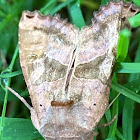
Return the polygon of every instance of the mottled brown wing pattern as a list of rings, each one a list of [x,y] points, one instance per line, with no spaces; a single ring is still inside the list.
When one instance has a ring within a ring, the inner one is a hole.
[[[119,29],[121,28],[121,24],[120,15],[123,19],[128,25],[128,17],[131,17],[135,12],[133,5],[130,9],[130,3],[126,4],[122,2],[115,3],[111,1],[108,6],[104,6],[99,12],[94,15],[94,19],[91,26],[82,28],[79,34],[79,47],[77,52],[74,67],[75,65],[75,70],[73,73],[69,88],[69,93],[70,99],[76,101],[75,106],[81,104],[81,108],[84,108],[84,112],[81,113],[82,119],[79,125],[83,124],[83,128],[88,128],[87,131],[91,131],[97,124],[103,115],[105,111],[108,104],[109,95],[110,89],[110,85],[112,77],[112,72],[115,62],[117,47],[118,40],[119,36]]]
[[[103,115],[107,107],[110,89],[112,70],[114,66],[118,39],[119,30],[126,25],[128,25],[128,18],[136,14],[138,9],[129,3],[117,2],[111,2],[106,6],[102,7],[100,11],[94,15],[94,19],[91,26],[84,27],[80,31],[72,25],[67,23],[59,18],[58,16],[53,17],[47,16],[43,16],[36,11],[32,13],[30,12],[23,12],[23,14],[19,26],[20,62],[28,89],[31,97],[34,115],[31,111],[32,120],[34,125],[42,135],[46,139],[82,140],[91,140],[94,134],[93,130]]]
[[[101,11],[98,13],[94,15],[94,19],[92,25],[93,26],[83,28],[81,31],[81,40],[79,52],[76,59],[75,64],[75,70],[73,78],[71,82],[72,84],[70,93],[74,91],[74,90],[78,92],[81,97],[84,105],[88,112],[87,114],[89,115],[87,121],[91,120],[90,124],[89,124],[88,128],[90,128],[90,126],[96,126],[99,121],[104,113],[108,103],[110,88],[112,69],[115,63],[115,59],[119,32],[118,29],[120,25],[119,17],[121,9],[121,4],[115,3],[117,4],[111,3],[107,7],[103,7]],[[74,86],[76,81],[76,83],[81,87],[78,89]],[[86,116],[86,114],[83,115]]]
[[[45,17],[41,16],[37,11],[33,13],[29,12],[23,12],[23,14],[19,26],[19,45],[20,59],[21,65],[27,86],[29,91],[33,106],[37,114],[39,122],[41,126],[44,122],[44,118],[46,117],[46,112],[51,105],[51,101],[56,100],[62,101],[65,95],[64,90],[66,77],[68,66],[71,60],[73,50],[75,49],[76,37],[78,30],[71,25],[64,22],[64,20],[62,21],[56,16],[52,18],[49,16]]]

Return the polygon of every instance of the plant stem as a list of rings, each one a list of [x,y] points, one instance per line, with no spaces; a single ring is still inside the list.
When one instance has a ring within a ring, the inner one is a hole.
[[[8,89],[6,88],[3,87],[3,88],[5,91],[5,96],[4,103],[3,107],[1,120],[0,125],[0,140],[2,139],[3,132],[4,126],[4,120],[6,112],[7,103],[8,97]],[[15,62],[18,52],[18,44],[17,46],[14,53],[12,60],[8,68],[3,71],[2,73],[8,73],[12,72],[13,68],[13,66]],[[7,78],[8,79],[6,80],[5,81],[7,82],[3,82],[5,85],[5,87],[8,86],[10,86],[11,80],[11,78]],[[0,80],[3,81],[5,79],[6,79],[6,78],[3,78]]]

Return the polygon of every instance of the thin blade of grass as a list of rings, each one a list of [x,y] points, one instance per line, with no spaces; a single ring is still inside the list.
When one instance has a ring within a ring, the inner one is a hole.
[[[22,71],[20,70],[21,71],[17,71],[9,73],[2,75],[0,75],[0,78],[9,78],[20,75],[21,73],[22,75]]]
[[[81,29],[82,27],[86,25],[80,8],[78,5],[77,1],[71,4],[69,4],[68,9],[69,12],[73,23],[75,24],[75,26]]]
[[[49,13],[52,15],[53,15],[57,12],[63,8],[67,6],[74,1],[76,0],[68,0],[70,1],[66,1],[60,4]]]
[[[104,139],[107,140],[117,140],[117,138],[115,137],[110,138]]]
[[[56,5],[58,1],[59,0],[49,0],[46,5],[42,8],[41,7],[40,12],[44,14],[45,15],[50,14],[50,13],[52,10]]]
[[[122,119],[122,125],[123,133],[124,137],[128,140],[133,140],[133,113],[135,102],[132,100],[128,98],[126,98],[124,103]],[[134,62],[140,62],[140,44],[139,42],[139,46],[137,50],[136,56]],[[140,78],[140,74],[131,74],[129,80],[130,81],[134,80],[138,78]],[[128,83],[128,85],[126,83],[127,88],[129,86],[131,87]],[[138,91],[137,89],[136,91]]]
[[[138,0],[131,0],[138,6],[140,6],[140,1]]]
[[[119,38],[117,50],[117,54],[116,59],[117,62],[121,62],[125,60],[128,52],[129,43],[130,39],[131,33],[128,29],[123,29],[120,33]]]
[[[128,88],[133,89],[140,90],[140,81],[139,77],[136,77],[136,80],[134,80],[123,85],[124,86]]]
[[[112,106],[112,114],[111,112],[112,119],[116,114],[117,116],[117,117],[114,121],[110,126],[109,129],[108,138],[114,138],[116,133],[117,126],[118,116],[118,104],[119,102],[118,97],[114,102]],[[117,95],[118,94],[115,90],[111,90],[111,92],[110,95],[111,93],[113,100]],[[117,78],[116,73],[114,73],[113,78],[114,81],[117,81]]]
[[[117,73],[140,73],[140,63],[128,63],[122,62],[120,63],[116,63],[115,70]]]
[[[108,123],[109,122],[111,121],[111,110],[109,108],[105,113],[105,115]]]
[[[140,95],[139,95],[125,87],[113,81],[112,80],[111,88],[119,92],[122,92],[120,93],[127,97],[133,100],[134,101],[135,101],[139,103],[140,103]]]
[[[117,127],[118,116],[117,117],[111,125],[109,129],[108,138],[113,137],[115,136]],[[112,114],[112,118],[117,114],[118,115],[118,99],[113,103],[113,107],[112,110],[113,110]]]
[[[140,14],[137,14],[136,16],[129,18],[129,22],[131,26],[131,27],[135,28],[139,26],[140,26]]]
[[[4,126],[4,120],[6,112],[6,109],[8,97],[8,89],[4,86],[10,86],[11,80],[11,78],[4,79],[6,78],[2,79],[1,77],[0,82],[0,83],[2,87],[5,91],[4,105],[3,106],[2,115],[0,123],[0,139],[2,139]],[[1,73],[7,73],[10,72],[8,73],[12,72],[14,63],[15,63],[16,58],[18,54],[18,44],[17,46],[14,53],[12,60],[8,68]]]
[[[78,0],[77,3],[78,1],[78,6],[80,6],[82,2],[82,0]]]
[[[132,129],[133,125],[132,127],[133,123],[133,113],[134,105],[134,101],[133,101],[130,99],[126,98],[124,103],[123,112],[122,123],[123,133],[124,137],[128,140],[132,140],[133,139],[132,136]]]
[[[108,2],[108,0],[101,0],[101,4],[102,4],[106,5]]]
[[[126,140],[119,130],[117,128],[116,133],[116,134],[118,137],[119,138],[122,140]]]

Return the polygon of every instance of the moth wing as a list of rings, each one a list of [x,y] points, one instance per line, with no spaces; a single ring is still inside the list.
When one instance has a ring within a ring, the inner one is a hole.
[[[119,36],[119,31],[121,27],[121,20],[125,19],[125,23],[122,28],[128,23],[128,18],[136,14],[136,11],[130,3],[126,4],[122,2],[115,3],[111,1],[107,6],[102,8],[99,12],[94,15],[94,19],[92,22],[92,26],[86,27],[81,30],[80,44],[78,48],[74,65],[75,69],[70,83],[69,92],[69,99],[76,101],[75,107],[78,111],[77,114],[79,114],[80,126],[83,126],[83,128],[87,128],[87,132],[92,131],[99,121],[104,114],[109,100],[110,86],[112,78],[112,72],[115,62],[117,47]]]
[[[19,44],[20,62],[25,80],[28,88],[32,103],[33,107],[37,114],[40,125],[42,125],[52,101],[57,100],[61,101],[65,97],[64,92],[66,75],[68,67],[68,65],[71,61],[72,53],[75,48],[75,42],[77,30],[73,25],[67,24],[64,20],[60,20],[58,16],[53,17],[47,16],[43,16],[38,12],[36,11],[32,13],[27,11],[23,13],[19,25]]]

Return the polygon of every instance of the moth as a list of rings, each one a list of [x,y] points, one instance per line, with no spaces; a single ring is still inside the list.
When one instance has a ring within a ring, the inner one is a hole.
[[[104,114],[108,104],[113,68],[115,64],[115,60],[120,28],[122,28],[129,25],[128,18],[134,16],[139,10],[131,3],[126,3],[122,2],[109,2],[107,6],[103,6],[98,12],[94,14],[94,18],[92,21],[92,25],[84,27],[80,30],[73,25],[63,20],[58,16],[51,17],[50,15],[44,16],[37,11],[34,12],[24,11],[19,24],[19,46],[20,62],[29,93],[31,98],[32,106],[30,109],[32,122],[35,127],[46,140],[91,140],[95,134],[93,130]]]

